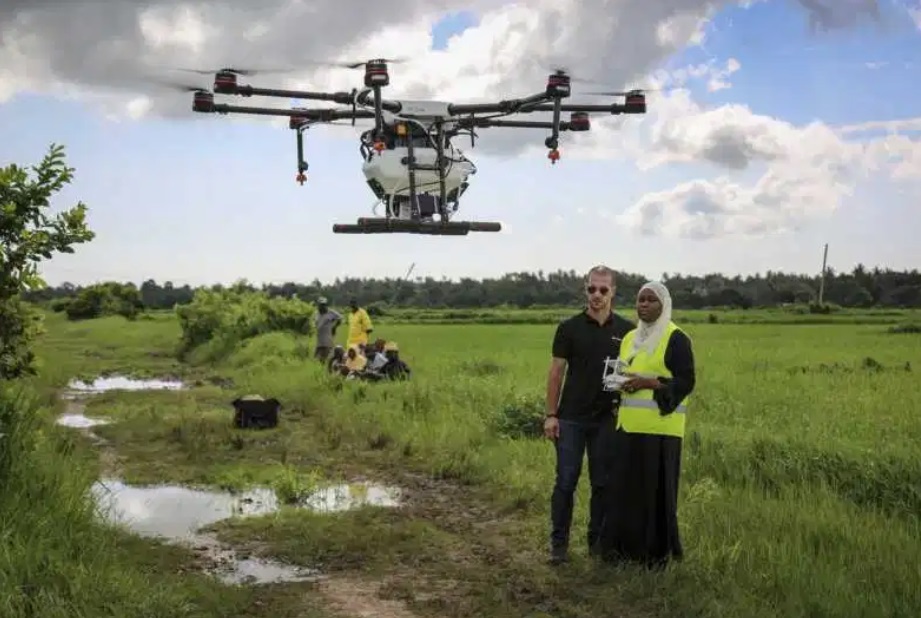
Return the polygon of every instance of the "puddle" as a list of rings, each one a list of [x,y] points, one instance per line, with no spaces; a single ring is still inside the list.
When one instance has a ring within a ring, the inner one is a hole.
[[[138,391],[145,390],[180,390],[185,387],[182,382],[174,380],[146,379],[138,379],[121,376],[108,376],[98,378],[90,382],[74,380],[68,384],[68,389],[76,393],[83,393],[96,394],[116,390]]]
[[[110,521],[123,526],[140,535],[159,538],[193,547],[218,565],[213,573],[227,583],[261,583],[317,580],[318,572],[263,559],[238,555],[234,550],[224,547],[211,535],[198,532],[201,528],[231,517],[263,515],[277,511],[281,504],[273,490],[261,488],[235,494],[210,490],[201,490],[178,486],[131,486],[113,478],[94,483],[92,491],[103,515]],[[398,504],[399,490],[367,484],[354,484],[321,489],[304,501],[300,507],[323,512],[341,511],[364,504],[394,506]]]
[[[321,512],[333,512],[353,509],[363,505],[370,505],[386,507],[395,507],[399,505],[400,492],[398,488],[385,487],[363,483],[338,485],[320,489],[303,501],[303,506]]]
[[[199,528],[233,516],[248,516],[272,513],[279,508],[274,492],[267,490],[250,491],[236,495],[215,491],[198,490],[179,486],[152,486],[148,487],[130,486],[120,481],[108,479],[93,485],[92,491],[104,515],[112,521],[128,526],[133,531],[143,535],[162,537],[178,541],[193,541]]]
[[[123,376],[108,376],[98,378],[90,382],[75,380],[70,381],[65,392],[61,396],[68,404],[68,410],[56,420],[57,424],[67,427],[81,429],[88,429],[94,426],[107,424],[112,421],[104,419],[93,419],[77,411],[84,408],[79,403],[85,395],[93,395],[115,390],[130,391],[155,390],[182,390],[184,386],[183,382],[172,380],[148,379],[136,379]]]
[[[66,427],[84,429],[100,425],[110,424],[110,421],[105,419],[96,419],[88,417],[82,414],[64,414],[57,418],[56,423]]]

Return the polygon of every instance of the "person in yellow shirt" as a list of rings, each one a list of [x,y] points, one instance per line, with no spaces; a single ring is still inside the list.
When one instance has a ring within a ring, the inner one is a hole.
[[[364,308],[360,307],[355,299],[351,299],[349,304],[351,311],[348,317],[348,335],[346,347],[348,348],[359,345],[366,345],[369,340],[369,335],[373,330],[373,325],[367,312]]]

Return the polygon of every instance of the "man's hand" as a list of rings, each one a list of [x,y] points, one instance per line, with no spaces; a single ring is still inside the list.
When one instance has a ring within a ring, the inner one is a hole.
[[[544,423],[544,434],[547,439],[554,440],[559,438],[560,429],[558,420],[556,416],[546,416]]]

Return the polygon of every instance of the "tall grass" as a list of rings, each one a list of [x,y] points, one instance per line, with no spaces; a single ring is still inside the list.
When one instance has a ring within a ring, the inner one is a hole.
[[[680,515],[688,552],[687,562],[656,580],[645,574],[627,574],[624,593],[648,602],[651,588],[660,585],[653,604],[667,616],[921,616],[921,391],[914,386],[921,363],[921,339],[891,336],[884,326],[824,326],[820,328],[697,324],[688,327],[695,343],[700,381],[685,443]],[[498,505],[527,515],[534,524],[534,536],[519,543],[546,546],[547,511],[553,480],[553,456],[548,443],[534,436],[553,327],[450,325],[413,326],[392,324],[381,328],[381,335],[398,341],[415,374],[411,384],[345,384],[330,390],[320,369],[309,363],[293,364],[287,372],[245,372],[245,388],[262,389],[296,405],[307,390],[315,402],[319,391],[331,393],[321,427],[339,443],[375,445],[402,465],[490,489]],[[586,516],[587,491],[581,487],[574,538],[581,538]]]
[[[911,332],[892,334],[885,323],[812,326],[729,324],[710,319],[686,325],[695,345],[699,379],[685,444],[679,514],[688,558],[660,576],[629,570],[590,590],[573,582],[555,602],[571,616],[595,614],[626,599],[662,616],[921,616],[921,390],[915,386],[921,361],[921,340]],[[134,394],[99,401],[99,406],[120,421],[99,429],[132,455],[139,468],[184,478],[224,479],[243,468],[253,480],[278,470],[308,470],[320,463],[360,461],[421,471],[484,489],[500,507],[525,519],[527,530],[510,542],[524,551],[546,548],[554,462],[550,444],[534,436],[554,325],[405,324],[382,321],[375,332],[397,343],[414,372],[411,382],[367,384],[330,379],[319,364],[307,358],[308,340],[288,333],[261,333],[233,346],[225,355],[199,358],[233,383],[233,392],[277,397],[283,404],[282,429],[237,438],[227,429],[228,411],[218,407],[224,394],[212,388],[183,393]],[[514,576],[521,587],[540,585],[542,575],[527,582],[496,563],[490,573],[475,573],[485,598]],[[584,538],[588,488],[584,482],[578,493],[573,538]],[[154,327],[140,322],[119,327],[129,340]],[[179,338],[180,326],[174,323],[171,336]]]
[[[99,525],[95,506],[87,492],[96,470],[75,454],[75,441],[61,436],[41,421],[42,399],[25,387],[0,387],[0,516],[0,536],[3,540],[0,556],[0,614],[5,618],[88,618],[138,616],[196,616],[219,615],[218,608],[228,603],[206,586],[149,574],[143,546],[123,537],[118,531]],[[229,599],[239,599],[232,592]]]

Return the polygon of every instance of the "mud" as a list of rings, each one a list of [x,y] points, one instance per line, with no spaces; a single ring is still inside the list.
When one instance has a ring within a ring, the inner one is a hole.
[[[167,485],[140,487],[128,485],[117,478],[117,457],[112,445],[92,431],[93,426],[109,424],[111,420],[86,417],[84,400],[94,395],[113,390],[179,390],[186,387],[181,382],[165,380],[139,380],[118,376],[108,376],[88,382],[72,381],[62,396],[67,403],[64,413],[56,420],[59,425],[81,431],[99,447],[105,477],[94,484],[91,490],[102,518],[140,535],[188,547],[196,554],[196,567],[231,585],[247,585],[295,582],[318,582],[320,593],[334,609],[352,616],[383,618],[416,618],[401,601],[380,599],[380,583],[345,577],[327,578],[317,571],[251,555],[223,544],[213,534],[200,531],[206,526],[228,518],[264,515],[277,511],[282,505],[273,490],[258,488],[237,494]],[[367,505],[394,507],[402,506],[406,498],[404,490],[365,482],[320,487],[304,499],[297,507],[325,513],[339,512]]]
[[[319,589],[329,603],[332,608],[345,615],[360,618],[417,618],[416,614],[408,610],[402,601],[380,598],[381,587],[379,583],[360,580],[355,578],[338,577],[322,582]]]

